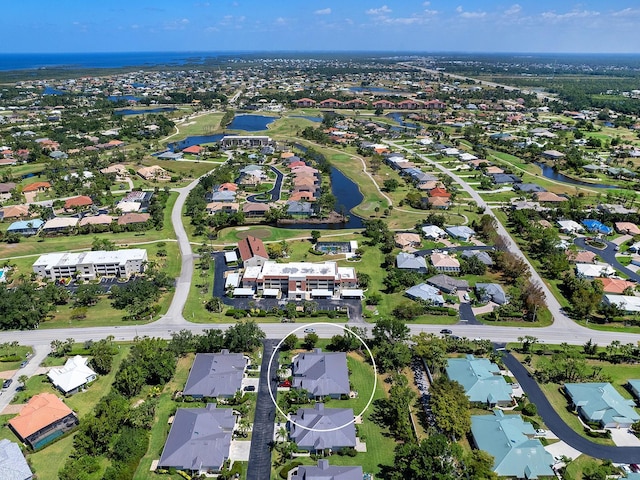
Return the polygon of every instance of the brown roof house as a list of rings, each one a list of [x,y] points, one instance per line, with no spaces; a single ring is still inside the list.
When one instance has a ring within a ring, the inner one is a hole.
[[[75,427],[79,422],[76,414],[55,395],[51,393],[42,393],[32,397],[16,417],[12,418],[9,422],[9,426],[20,439],[35,450],[49,443]]]
[[[118,225],[128,225],[145,223],[151,218],[150,214],[146,213],[127,213],[119,217],[117,221]]]
[[[640,229],[635,223],[629,222],[615,222],[615,228],[618,233],[625,234],[636,235],[640,235]]]
[[[26,217],[29,215],[29,206],[24,204],[17,205],[13,205],[5,206],[2,210],[2,219],[12,219]]]
[[[396,246],[397,246],[403,249],[408,248],[412,248],[419,247],[422,242],[421,236],[416,233],[405,233],[397,233],[394,238]]]
[[[66,200],[64,205],[64,209],[66,210],[83,209],[81,208],[93,205],[92,199],[88,196],[81,196],[73,197]]]
[[[244,267],[255,266],[262,266],[269,258],[267,251],[261,239],[252,236],[248,236],[238,242],[238,251],[243,263]]]
[[[161,167],[157,165],[153,165],[155,166],[141,167],[137,172],[142,178],[146,180],[165,181],[169,181],[170,177],[166,170]]]
[[[35,182],[24,186],[22,193],[37,192],[44,192],[50,189],[51,189],[51,184],[48,182]]]

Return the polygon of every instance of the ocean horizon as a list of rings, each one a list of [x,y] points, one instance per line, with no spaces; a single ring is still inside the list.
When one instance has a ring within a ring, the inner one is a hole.
[[[271,56],[282,55],[290,56],[317,55],[325,56],[330,55],[343,56],[350,55],[374,55],[379,56],[394,55],[398,56],[419,55],[471,55],[480,57],[493,55],[518,57],[565,58],[598,58],[615,57],[627,59],[640,56],[640,54],[598,53],[593,54],[579,53],[483,52],[442,52],[408,51],[317,51],[179,51],[133,52],[27,53],[0,53],[0,71],[31,70],[62,69],[113,68],[194,65],[204,65],[210,60],[220,57],[263,55]]]

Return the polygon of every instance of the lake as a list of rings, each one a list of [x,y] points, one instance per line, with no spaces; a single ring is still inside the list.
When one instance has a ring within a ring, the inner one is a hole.
[[[262,131],[267,129],[267,125],[275,121],[279,117],[251,114],[241,114],[234,117],[233,121],[226,127],[231,130],[241,130],[250,132],[255,131]]]
[[[398,122],[401,126],[399,127],[391,127],[392,130],[402,130],[400,127],[418,129],[422,128],[418,124],[410,122],[405,122],[405,115],[401,113],[396,112],[392,112],[387,114],[386,116]]]
[[[183,150],[183,149],[194,145],[198,145],[206,143],[214,143],[219,141],[225,134],[213,134],[211,135],[190,136],[181,141],[169,143],[167,146],[168,149],[175,152]]]
[[[610,189],[621,188],[616,186],[596,183],[592,183],[576,180],[565,175],[553,169],[553,167],[544,163],[539,162],[535,162],[536,165],[540,167],[542,171],[542,175],[546,178],[569,184],[603,189]]]

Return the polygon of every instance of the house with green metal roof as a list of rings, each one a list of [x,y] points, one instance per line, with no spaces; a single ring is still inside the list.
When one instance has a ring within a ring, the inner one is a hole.
[[[485,358],[476,358],[471,354],[463,358],[452,358],[448,360],[446,371],[448,378],[461,384],[469,398],[470,402],[486,404],[490,406],[507,406],[513,403],[512,395],[513,390],[500,373],[499,367]]]
[[[597,423],[606,428],[627,428],[640,419],[640,416],[634,407],[636,402],[621,396],[610,383],[570,383],[563,386],[571,401],[573,406],[585,421],[591,423]]]
[[[518,478],[535,479],[555,476],[552,467],[554,460],[552,455],[546,451],[540,441],[534,437],[535,431],[531,423],[523,421],[521,415],[505,415],[501,410],[496,410],[493,415],[475,415],[471,417],[471,431],[476,447],[487,452],[494,457],[493,471],[499,476]]]

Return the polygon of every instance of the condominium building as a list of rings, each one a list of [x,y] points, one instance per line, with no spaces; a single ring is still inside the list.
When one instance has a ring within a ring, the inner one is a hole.
[[[323,298],[332,297],[340,292],[343,288],[350,289],[357,286],[357,280],[355,269],[351,267],[339,267],[336,262],[310,263],[303,262],[281,263],[267,261],[261,266],[252,266],[245,269],[242,281],[242,288],[256,290],[268,296],[276,296],[280,293],[294,300],[302,300],[312,298]]]
[[[68,252],[52,253],[41,255],[33,265],[33,270],[39,277],[54,280],[76,276],[86,280],[91,280],[101,276],[127,277],[133,274],[142,272],[148,259],[146,249],[126,249],[113,251],[95,251],[74,253]]]

